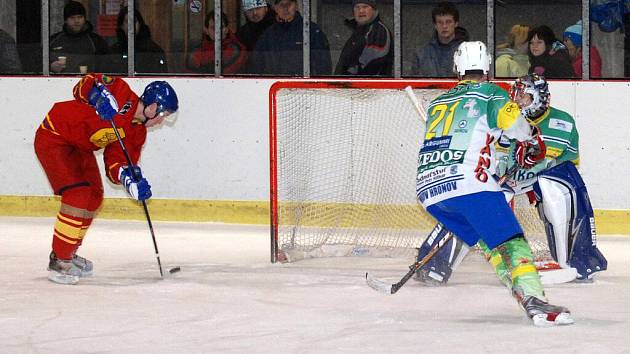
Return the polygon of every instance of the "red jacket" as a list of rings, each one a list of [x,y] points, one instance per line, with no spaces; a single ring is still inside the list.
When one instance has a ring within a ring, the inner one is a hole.
[[[225,38],[222,42],[222,73],[227,74],[232,74],[239,73],[247,61],[247,53],[246,48],[230,30]],[[208,36],[204,36],[201,46],[194,50],[191,55],[189,62],[189,68],[195,72],[214,73],[214,62],[215,58],[214,43]]]
[[[119,107],[119,113],[115,116],[114,121],[133,163],[137,165],[147,132],[145,126],[140,122],[133,121],[133,117],[138,104],[139,99],[124,80],[100,74],[88,74],[77,83],[73,90],[74,100],[55,103],[40,126],[40,129],[44,129],[61,138],[68,144],[75,146],[80,149],[93,151],[104,149],[104,158],[106,173],[109,179],[114,183],[120,183],[118,177],[119,167],[127,165],[126,159],[110,122],[102,119],[97,115],[95,109],[87,103],[87,96],[97,80],[103,83],[117,100]]]
[[[589,60],[590,70],[590,78],[601,78],[602,59],[596,47],[590,46],[590,56]],[[582,78],[582,48],[580,47],[577,51],[576,57],[572,64],[577,77]]]

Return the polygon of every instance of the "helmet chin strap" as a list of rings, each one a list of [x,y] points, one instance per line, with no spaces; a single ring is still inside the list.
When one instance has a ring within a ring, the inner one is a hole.
[[[147,110],[148,106],[144,106],[143,108],[143,112],[142,112],[144,117],[146,118],[143,124],[145,124],[150,120],[156,118],[159,114],[156,109],[156,113],[152,116],[154,117],[149,117],[146,113],[146,108]]]

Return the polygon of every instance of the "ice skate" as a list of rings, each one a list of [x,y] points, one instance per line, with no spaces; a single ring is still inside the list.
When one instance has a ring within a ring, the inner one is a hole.
[[[72,259],[72,263],[78,268],[79,268],[81,273],[79,277],[88,277],[92,276],[93,272],[93,263],[85,258],[78,255],[74,254]]]
[[[57,258],[54,252],[51,252],[50,257],[48,268],[49,271],[48,278],[50,281],[61,284],[68,284],[72,285],[78,283],[79,279],[81,275],[81,269],[74,264],[72,260],[62,260]]]
[[[533,296],[525,296],[520,302],[521,306],[532,320],[535,326],[540,327],[559,325],[564,325],[573,324],[574,322],[569,310],[565,307],[552,305],[545,301]]]

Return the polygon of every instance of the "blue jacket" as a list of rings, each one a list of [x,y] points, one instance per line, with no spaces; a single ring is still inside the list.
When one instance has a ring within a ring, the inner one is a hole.
[[[298,12],[292,22],[277,22],[270,26],[261,36],[256,44],[251,63],[252,67],[252,73],[272,75],[302,76],[303,72],[303,17]],[[310,22],[310,53],[311,75],[315,76],[330,75],[332,70],[331,60],[328,39],[317,24]]]
[[[470,40],[468,33],[464,28],[458,27],[455,30],[455,36],[453,40],[447,44],[440,43],[437,37],[435,30],[431,41],[416,53],[412,68],[412,74],[427,77],[456,77],[456,73],[453,72],[453,56],[455,51],[462,42]]]

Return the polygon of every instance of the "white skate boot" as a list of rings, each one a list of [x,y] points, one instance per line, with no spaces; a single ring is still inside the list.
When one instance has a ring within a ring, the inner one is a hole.
[[[565,307],[552,305],[545,301],[533,296],[525,296],[520,303],[522,307],[530,318],[531,318],[535,326],[542,327],[558,325],[564,325],[573,324],[574,321],[569,310]]]
[[[62,260],[57,258],[54,252],[51,252],[49,259],[48,271],[49,269],[48,279],[53,282],[60,284],[68,284],[72,285],[77,284],[81,275],[81,270],[74,264],[72,260]]]

